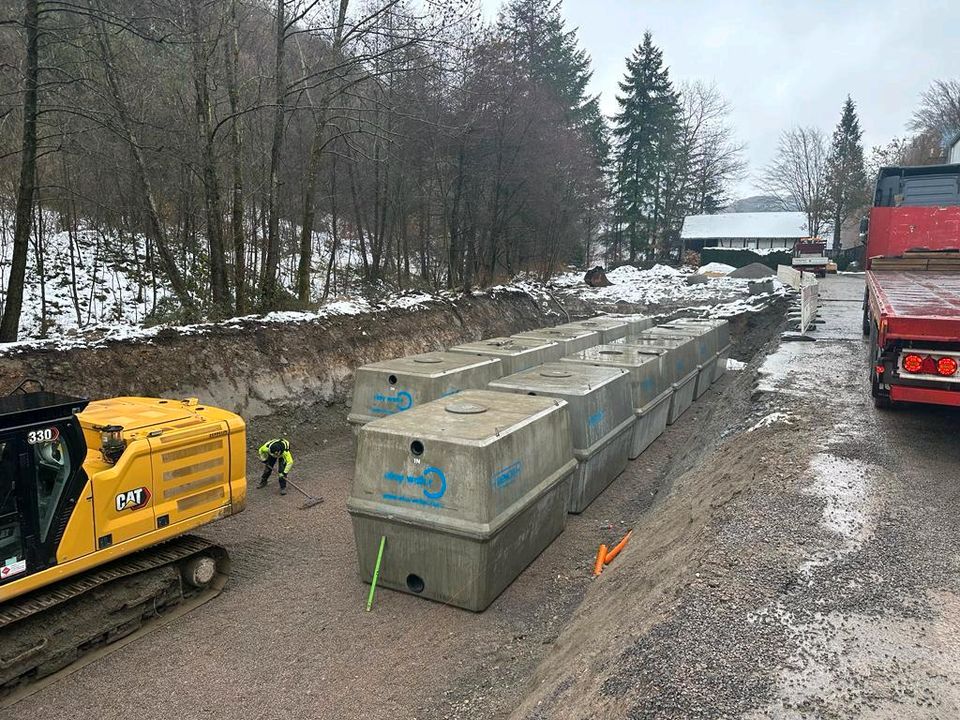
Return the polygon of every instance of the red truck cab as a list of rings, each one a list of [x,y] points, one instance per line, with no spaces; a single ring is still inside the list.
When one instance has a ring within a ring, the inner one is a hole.
[[[812,272],[818,277],[822,278],[826,276],[828,261],[826,254],[826,242],[818,238],[812,237],[798,240],[795,244],[791,266],[800,271]]]
[[[913,402],[960,406],[960,164],[916,167],[887,167],[880,170],[873,206],[860,228],[866,235],[866,283],[862,331],[870,337],[872,394],[877,407],[888,407],[897,402]]]

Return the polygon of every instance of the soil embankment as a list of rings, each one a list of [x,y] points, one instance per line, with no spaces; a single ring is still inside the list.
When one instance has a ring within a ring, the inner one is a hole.
[[[93,398],[129,395],[199,397],[205,402],[238,412],[248,419],[319,405],[342,403],[349,399],[354,368],[377,360],[440,349],[451,345],[565,322],[568,316],[585,316],[593,313],[590,305],[567,302],[566,308],[519,291],[501,290],[418,305],[412,308],[351,315],[341,315],[287,323],[246,320],[179,331],[175,329],[164,330],[146,340],[132,339],[64,349],[27,349],[0,357],[0,390],[9,391],[27,377],[41,381],[47,389]]]

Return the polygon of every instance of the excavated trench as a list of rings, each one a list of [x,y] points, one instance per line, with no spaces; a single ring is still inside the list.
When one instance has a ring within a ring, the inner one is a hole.
[[[132,395],[151,396],[199,397],[205,402],[234,411],[249,419],[315,406],[344,403],[350,396],[354,368],[376,360],[441,349],[449,345],[541,327],[594,313],[590,305],[568,302],[565,308],[548,298],[542,302],[523,292],[502,290],[398,309],[352,315],[340,315],[300,322],[266,322],[252,319],[179,330],[166,328],[147,340],[133,339],[62,349],[12,349],[0,357],[0,391],[11,391],[27,377],[41,381],[47,389],[92,398]]]
[[[130,394],[196,396],[242,413],[251,422],[249,445],[266,432],[284,432],[297,447],[297,479],[311,492],[326,496],[326,503],[302,513],[267,489],[253,493],[246,513],[203,532],[229,549],[235,567],[215,612],[193,612],[163,633],[154,633],[19,704],[24,720],[70,709],[110,718],[122,718],[122,707],[104,706],[101,695],[134,667],[163,663],[163,688],[178,688],[155,710],[145,710],[144,719],[191,712],[214,696],[221,712],[262,717],[477,718],[506,717],[527,695],[536,669],[580,609],[591,583],[589,565],[597,542],[621,536],[623,529],[655,517],[674,480],[709,454],[749,407],[752,381],[746,374],[729,373],[564,532],[488,611],[476,616],[400,594],[384,595],[375,614],[362,613],[349,521],[343,508],[353,469],[353,453],[345,421],[354,368],[368,362],[552,324],[592,314],[592,307],[537,302],[524,293],[500,292],[412,310],[396,310],[289,325],[250,322],[193,335],[162,333],[149,342],[128,342],[56,352],[29,351],[0,358],[0,386],[13,387],[24,377],[37,377],[51,389],[94,397]],[[753,360],[783,324],[786,301],[776,297],[762,311],[745,314],[731,320],[732,358]],[[161,689],[150,680],[131,690],[127,701],[145,709]],[[373,668],[405,667],[403,680],[385,686]],[[358,715],[355,697],[379,697],[376,706]],[[343,694],[343,681],[351,683],[352,693]]]

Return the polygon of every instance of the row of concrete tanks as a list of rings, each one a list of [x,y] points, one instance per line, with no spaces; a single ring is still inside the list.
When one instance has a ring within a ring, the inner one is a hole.
[[[678,321],[655,327],[647,317],[604,315],[591,319],[364,366],[357,371],[350,420],[357,432],[357,464],[348,509],[352,518],[362,580],[371,581],[381,536],[388,538],[378,584],[475,611],[483,611],[565,528],[567,513],[580,513],[648,446],[722,373],[729,347],[729,334],[724,321]]]

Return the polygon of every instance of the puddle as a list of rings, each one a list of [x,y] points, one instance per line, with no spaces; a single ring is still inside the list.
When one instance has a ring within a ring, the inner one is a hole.
[[[825,453],[813,455],[809,467],[815,481],[803,492],[822,498],[825,503],[822,524],[840,536],[853,549],[860,547],[871,534],[873,524],[869,507],[867,474],[868,466],[857,461],[844,459]]]

